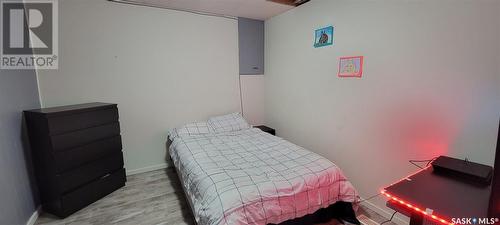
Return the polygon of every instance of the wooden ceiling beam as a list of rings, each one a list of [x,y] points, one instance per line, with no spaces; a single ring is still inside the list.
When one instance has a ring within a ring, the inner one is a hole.
[[[298,6],[303,4],[311,0],[266,0],[269,1],[281,4],[289,5],[294,6]]]

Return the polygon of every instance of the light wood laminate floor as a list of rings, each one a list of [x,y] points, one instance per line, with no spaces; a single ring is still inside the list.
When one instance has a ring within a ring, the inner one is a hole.
[[[39,225],[102,225],[106,224],[135,225],[157,225],[161,224],[176,225],[194,225],[191,212],[186,202],[183,191],[174,169],[169,168],[145,173],[128,176],[126,186],[70,216],[64,219],[60,219],[47,213],[42,213],[36,222]],[[361,207],[358,213],[363,214],[378,223],[387,220],[369,209]],[[328,223],[328,225],[338,224],[335,220]],[[387,223],[383,225],[390,225],[393,223]]]

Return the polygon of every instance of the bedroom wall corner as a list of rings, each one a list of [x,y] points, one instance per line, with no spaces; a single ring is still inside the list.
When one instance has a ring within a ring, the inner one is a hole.
[[[106,1],[92,1],[67,0],[59,2],[59,70],[38,70],[40,92],[43,107],[48,107],[98,101],[118,104],[125,162],[127,172],[136,173],[150,169],[164,167],[168,162],[166,143],[168,130],[189,122],[204,120],[210,116],[240,111],[238,52],[238,29],[237,20],[233,19],[202,15],[172,10],[122,4]]]
[[[265,121],[278,130],[279,135],[295,143],[324,156],[340,166],[364,198],[376,195],[380,189],[417,169],[407,162],[411,159],[429,159],[439,155],[448,155],[490,165],[493,161],[500,108],[500,42],[500,16],[497,12],[500,7],[500,1],[490,0],[469,1],[465,0],[413,1],[315,0],[266,21],[265,28],[265,93]],[[365,56],[365,63],[362,79],[337,77],[339,56]],[[315,29],[331,25],[335,27],[335,44],[329,47],[313,48]],[[385,198],[379,197],[370,201],[370,205],[388,216],[391,211],[385,205]]]
[[[264,125],[265,123],[264,115],[265,109],[265,92],[264,75],[240,75],[241,79],[242,99],[243,113],[246,120],[252,125]]]

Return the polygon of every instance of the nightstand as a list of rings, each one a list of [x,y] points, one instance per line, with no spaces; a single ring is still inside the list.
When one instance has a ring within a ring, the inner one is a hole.
[[[254,126],[254,128],[256,128],[260,129],[264,132],[266,132],[273,135],[276,135],[275,130],[275,129],[262,125],[258,126]]]

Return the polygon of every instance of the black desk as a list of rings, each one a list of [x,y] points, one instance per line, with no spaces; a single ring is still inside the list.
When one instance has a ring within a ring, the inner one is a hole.
[[[388,199],[387,206],[411,218],[410,225],[421,225],[424,218],[440,224],[452,224],[452,218],[487,218],[490,193],[491,186],[478,185],[433,173],[433,168],[430,166],[385,188],[381,191]]]

